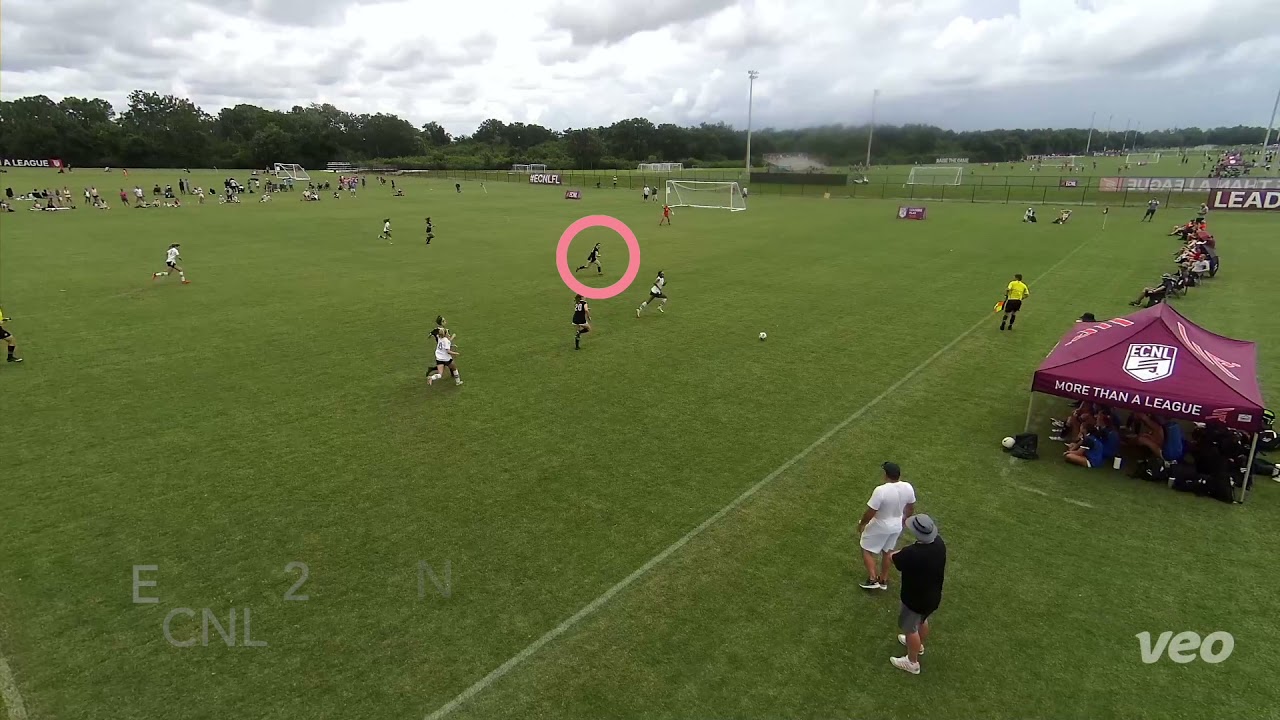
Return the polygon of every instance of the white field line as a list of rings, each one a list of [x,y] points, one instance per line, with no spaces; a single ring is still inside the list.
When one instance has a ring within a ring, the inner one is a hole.
[[[440,720],[500,679],[552,641],[592,614],[629,586],[737,508],[782,474],[873,408],[974,332],[992,321],[991,313],[987,315],[949,342],[879,394],[723,507],[568,618],[533,642],[447,703],[426,716],[426,720]],[[1054,272],[1099,235],[1086,240],[1068,253],[1032,282],[1033,286]]]
[[[8,720],[27,720],[28,717],[23,700],[10,667],[4,656],[0,650],[0,697],[7,711]]]
[[[1013,487],[1045,497],[1060,499],[1068,503],[1085,508],[1092,509],[1095,507],[1087,502],[1064,497],[1058,497],[1042,490],[1021,485],[1014,484]],[[1001,472],[1001,477],[1007,479],[1009,473],[1012,468],[1019,460],[1010,456],[1009,463]]]

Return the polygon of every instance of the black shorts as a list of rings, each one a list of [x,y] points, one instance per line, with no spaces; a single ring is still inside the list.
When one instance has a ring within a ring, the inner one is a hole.
[[[659,298],[666,299],[667,297],[664,293],[658,292],[660,293],[653,293],[651,290],[650,295],[650,300],[659,299]]]
[[[6,339],[12,336],[7,330],[0,326],[0,340]]]
[[[435,361],[435,364],[452,368],[454,360],[451,358],[447,360],[441,360],[437,358]]]
[[[166,261],[166,266],[170,268],[176,268],[176,263],[171,261]]]
[[[572,324],[577,325],[585,325],[588,321],[586,317],[583,315],[574,314],[572,321]]]
[[[1021,308],[1022,304],[1022,300],[1009,299],[1005,301],[1003,308],[1005,313],[1017,313]]]

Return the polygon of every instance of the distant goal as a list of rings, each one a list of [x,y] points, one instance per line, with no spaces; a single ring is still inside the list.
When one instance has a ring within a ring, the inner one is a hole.
[[[667,180],[665,188],[665,204],[674,207],[688,207],[708,209],[726,209],[734,212],[746,210],[746,207],[741,188],[737,182]]]
[[[272,174],[279,179],[284,179],[296,181],[308,181],[311,179],[309,175],[301,165],[284,163],[275,163],[273,169]]]
[[[519,173],[542,173],[547,170],[547,166],[544,164],[512,164],[512,172]]]
[[[1062,168],[1077,167],[1079,158],[1076,156],[1054,156],[1054,157],[1042,159],[1039,164],[1043,167],[1057,167]]]
[[[683,164],[678,162],[655,162],[653,163],[640,163],[638,166],[638,171],[665,173],[675,172],[683,170]]]
[[[962,182],[964,168],[956,166],[916,166],[911,169],[906,185],[944,185],[959,186]]]
[[[1153,164],[1160,163],[1161,153],[1156,152],[1154,153],[1131,153],[1126,156],[1126,164]]]

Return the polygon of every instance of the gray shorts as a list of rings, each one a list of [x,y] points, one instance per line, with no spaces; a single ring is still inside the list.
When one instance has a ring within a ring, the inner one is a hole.
[[[930,614],[921,614],[914,611],[902,604],[900,611],[899,618],[899,628],[907,635],[918,632],[921,624],[927,620]]]

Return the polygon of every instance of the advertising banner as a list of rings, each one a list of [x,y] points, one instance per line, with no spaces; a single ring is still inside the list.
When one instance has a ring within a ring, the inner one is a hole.
[[[940,157],[935,159],[935,164],[941,165],[956,164],[966,164],[970,162],[969,158],[965,157],[958,158],[954,157]]]
[[[580,190],[569,190],[565,192],[565,199],[572,200],[580,200],[582,197]]]
[[[529,175],[529,184],[562,185],[561,180],[558,174],[534,173]]]
[[[1215,189],[1210,192],[1207,203],[1211,210],[1280,211],[1280,187],[1242,190],[1226,189]],[[1280,180],[1272,179],[1273,183],[1280,185]]]
[[[1253,178],[1249,177],[1233,178],[1184,178],[1156,177],[1099,178],[1099,190],[1103,192],[1122,192],[1129,191],[1152,192],[1205,192],[1218,189],[1265,189],[1277,184],[1276,178]]]
[[[914,207],[900,206],[898,210],[898,219],[921,220],[925,219],[926,211],[926,207]]]
[[[59,159],[55,158],[33,159],[13,157],[7,157],[0,158],[0,165],[6,168],[13,167],[51,168],[58,169],[63,167],[63,162]]]
[[[1069,188],[1079,187],[1079,179],[1060,179],[1060,187]]]

